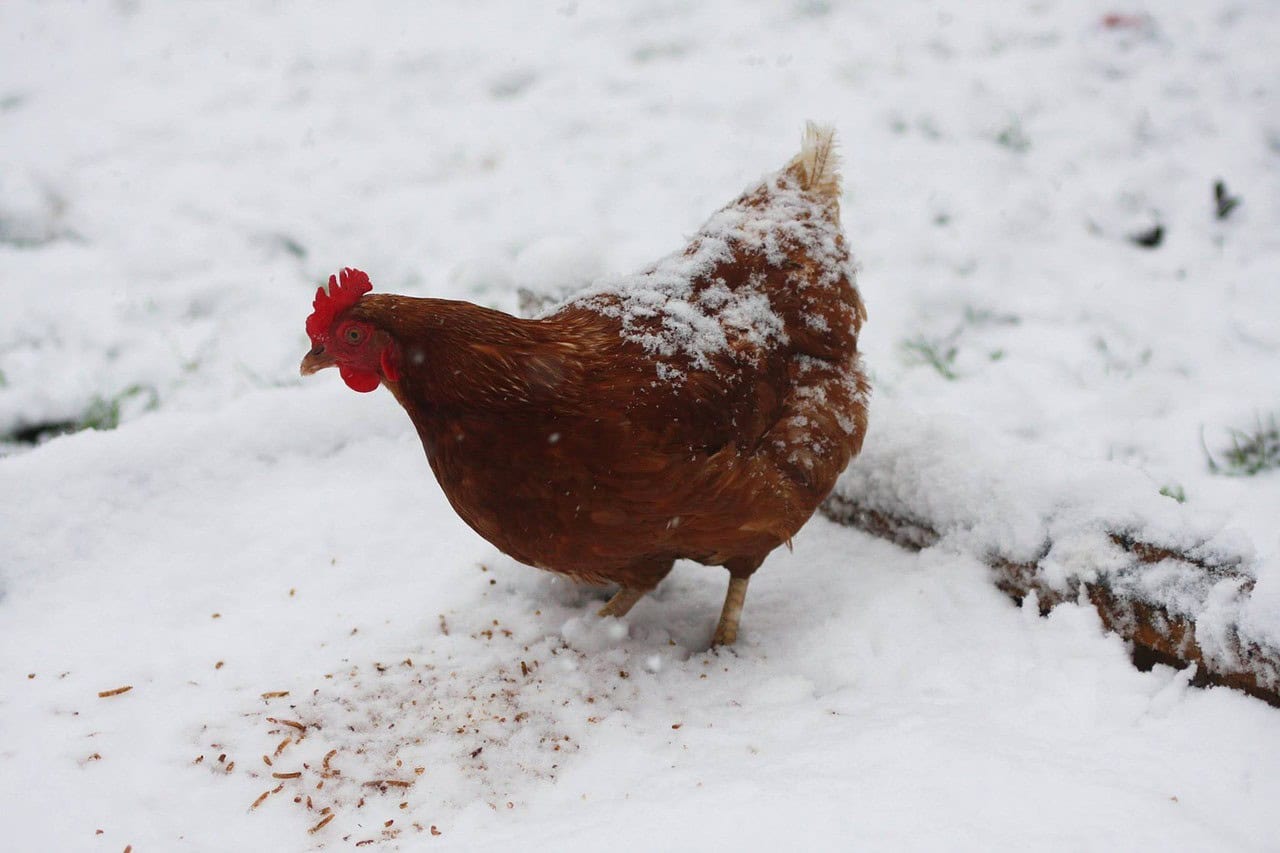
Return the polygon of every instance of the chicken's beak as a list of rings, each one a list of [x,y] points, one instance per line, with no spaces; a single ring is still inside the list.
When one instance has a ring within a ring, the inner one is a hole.
[[[310,375],[318,371],[335,365],[335,361],[322,345],[314,348],[305,356],[300,365],[300,373],[304,376]]]

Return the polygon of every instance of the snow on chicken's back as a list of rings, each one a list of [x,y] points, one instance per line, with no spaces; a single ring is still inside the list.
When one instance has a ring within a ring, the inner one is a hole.
[[[621,321],[624,336],[646,348],[655,358],[660,376],[671,379],[682,377],[688,369],[713,370],[721,357],[755,363],[766,349],[788,344],[815,357],[831,358],[835,348],[829,339],[833,330],[846,330],[854,340],[866,315],[854,283],[852,262],[839,223],[840,180],[833,129],[810,122],[799,154],[785,167],[750,188],[708,219],[684,249],[670,254],[645,271],[599,283],[546,313],[551,316],[567,307],[584,307]]]

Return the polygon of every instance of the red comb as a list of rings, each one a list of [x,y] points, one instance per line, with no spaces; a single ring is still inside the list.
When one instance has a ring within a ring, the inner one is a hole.
[[[355,304],[361,296],[373,289],[367,273],[351,268],[343,268],[337,276],[331,275],[328,281],[328,288],[318,287],[313,305],[313,313],[306,319],[306,332],[314,340],[325,334],[338,314]]]

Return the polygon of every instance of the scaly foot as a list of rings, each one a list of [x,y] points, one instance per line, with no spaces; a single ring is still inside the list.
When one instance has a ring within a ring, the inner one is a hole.
[[[598,616],[602,617],[613,616],[619,618],[625,617],[635,604],[645,595],[645,591],[623,587],[598,611]]]
[[[736,641],[738,633],[741,614],[745,599],[749,578],[731,578],[720,618],[712,640],[712,646],[731,645]]]

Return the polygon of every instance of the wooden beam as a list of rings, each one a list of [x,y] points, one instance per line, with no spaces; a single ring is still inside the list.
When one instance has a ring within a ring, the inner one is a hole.
[[[1117,589],[1109,579],[1119,576],[1114,567],[1091,578],[1074,575],[1055,585],[1049,582],[1041,559],[1024,563],[986,554],[982,559],[991,567],[995,585],[1019,603],[1034,592],[1042,615],[1064,602],[1092,605],[1105,627],[1129,641],[1134,665],[1146,671],[1159,662],[1181,669],[1194,664],[1197,670],[1190,683],[1196,686],[1220,685],[1239,690],[1280,708],[1280,649],[1245,638],[1233,627],[1225,638],[1215,636],[1215,646],[1226,651],[1207,655],[1197,636],[1196,616],[1177,612],[1155,595],[1143,595],[1140,584]],[[936,544],[942,537],[936,526],[924,520],[901,517],[872,508],[843,493],[830,496],[820,509],[827,518],[890,541],[906,549],[918,551]],[[1130,559],[1129,571],[1152,571],[1156,565],[1168,566],[1170,561],[1205,576],[1207,582],[1237,581],[1240,595],[1246,597],[1253,590],[1254,578],[1241,568],[1243,560],[1207,562],[1187,552],[1137,540],[1120,533],[1110,533],[1110,541]]]

